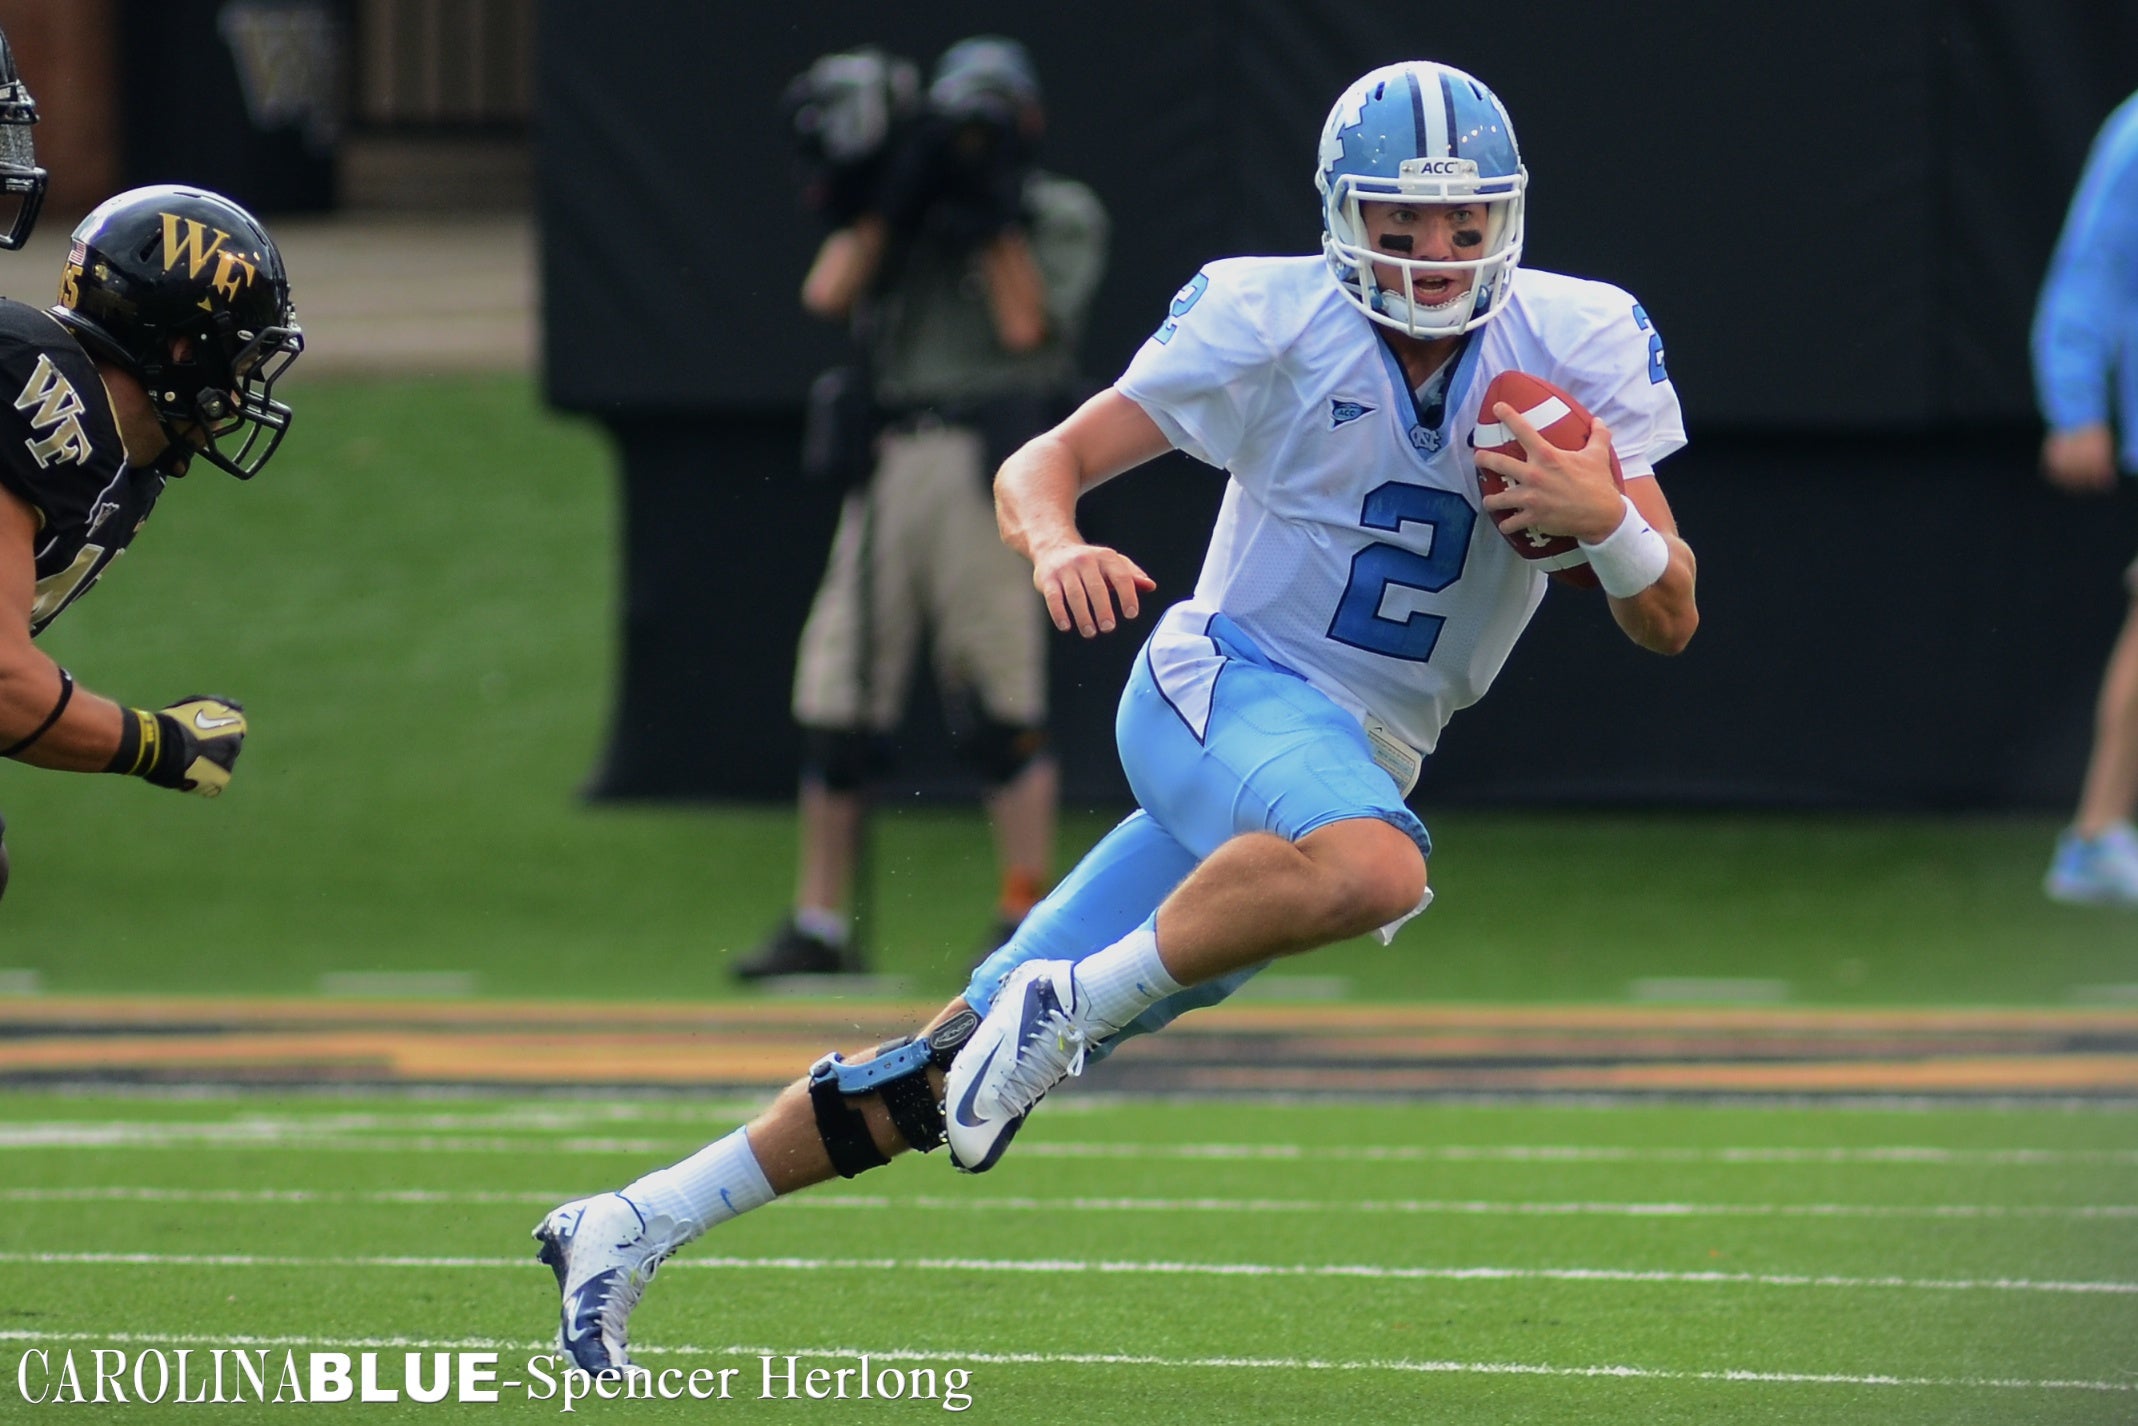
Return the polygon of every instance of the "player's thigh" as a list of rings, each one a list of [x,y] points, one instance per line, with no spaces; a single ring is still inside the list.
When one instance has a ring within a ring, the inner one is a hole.
[[[1117,739],[1124,769],[1140,805],[1199,859],[1231,838],[1250,831],[1269,831],[1294,842],[1317,829],[1345,819],[1372,818],[1391,824],[1413,839],[1422,855],[1430,856],[1430,838],[1418,817],[1406,806],[1392,777],[1376,763],[1363,730],[1354,718],[1304,679],[1251,661],[1214,654],[1223,667],[1202,680],[1207,702],[1189,712],[1179,689],[1167,689],[1147,652],[1138,657],[1118,710]]]

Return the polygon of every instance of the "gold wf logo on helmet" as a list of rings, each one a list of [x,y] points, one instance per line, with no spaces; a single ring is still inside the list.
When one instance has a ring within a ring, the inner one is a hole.
[[[224,247],[230,235],[223,230],[210,228],[199,220],[162,212],[164,269],[167,273],[182,260],[186,262],[189,276],[198,278],[211,257],[217,265],[208,285],[227,300],[234,300],[257,276],[257,267],[252,259]],[[214,235],[212,242],[206,237],[211,231]]]

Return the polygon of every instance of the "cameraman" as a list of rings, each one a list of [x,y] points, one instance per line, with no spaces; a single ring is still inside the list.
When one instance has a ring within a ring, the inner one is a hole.
[[[798,652],[793,708],[804,733],[798,886],[792,914],[734,970],[742,979],[860,969],[849,918],[868,791],[884,773],[925,621],[956,748],[982,780],[1002,878],[995,925],[982,951],[1000,944],[1047,888],[1059,778],[1046,733],[1046,620],[1026,566],[999,541],[992,504],[992,473],[1009,452],[1068,413],[1078,392],[1074,350],[1105,261],[1106,215],[1089,188],[1032,166],[1043,123],[1037,77],[1024,46],[1003,37],[973,37],[944,51],[921,103],[911,65],[871,50],[824,57],[789,90],[789,110],[806,166],[804,199],[831,227],[802,286],[802,305],[815,316],[852,325],[863,373],[843,390],[823,380],[812,394],[811,464],[854,480]]]

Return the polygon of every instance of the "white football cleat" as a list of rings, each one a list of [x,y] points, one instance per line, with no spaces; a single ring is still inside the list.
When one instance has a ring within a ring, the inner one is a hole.
[[[541,1245],[537,1259],[553,1268],[558,1282],[561,1305],[557,1350],[590,1374],[621,1373],[632,1364],[627,1351],[629,1317],[656,1270],[677,1247],[673,1234],[652,1232],[637,1206],[620,1194],[612,1193],[564,1204],[547,1215],[532,1233]]]
[[[993,1167],[1034,1105],[1065,1078],[1082,1073],[1090,1037],[1078,1018],[1079,998],[1071,961],[1029,961],[1007,976],[988,1013],[958,1054],[949,1071],[945,1091],[947,1137],[954,1167],[977,1174]]]

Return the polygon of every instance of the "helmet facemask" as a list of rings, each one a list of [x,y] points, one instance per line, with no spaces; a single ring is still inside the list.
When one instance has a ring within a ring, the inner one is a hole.
[[[249,479],[268,462],[286,433],[292,416],[291,408],[271,396],[275,384],[303,350],[302,332],[294,325],[269,327],[257,333],[239,330],[224,338],[227,315],[220,314],[196,340],[185,358],[142,373],[163,428],[181,454],[189,450],[239,479]],[[198,434],[198,446],[188,436]]]
[[[47,171],[36,164],[31,127],[39,121],[36,105],[26,85],[20,79],[4,35],[0,35],[0,249],[19,250],[31,235],[45,196],[48,180]]]
[[[1480,178],[1469,160],[1413,159],[1402,164],[1408,172],[1395,179],[1339,174],[1325,201],[1324,252],[1347,296],[1376,322],[1418,339],[1460,335],[1488,323],[1502,306],[1522,249],[1525,172],[1502,178]],[[1486,210],[1483,251],[1477,258],[1434,260],[1409,257],[1372,247],[1361,204],[1373,202],[1431,206],[1475,205]],[[1469,287],[1440,306],[1427,307],[1413,300],[1413,280],[1420,276],[1465,276],[1471,277]],[[1400,284],[1383,287],[1375,270],[1376,263],[1400,273]]]

